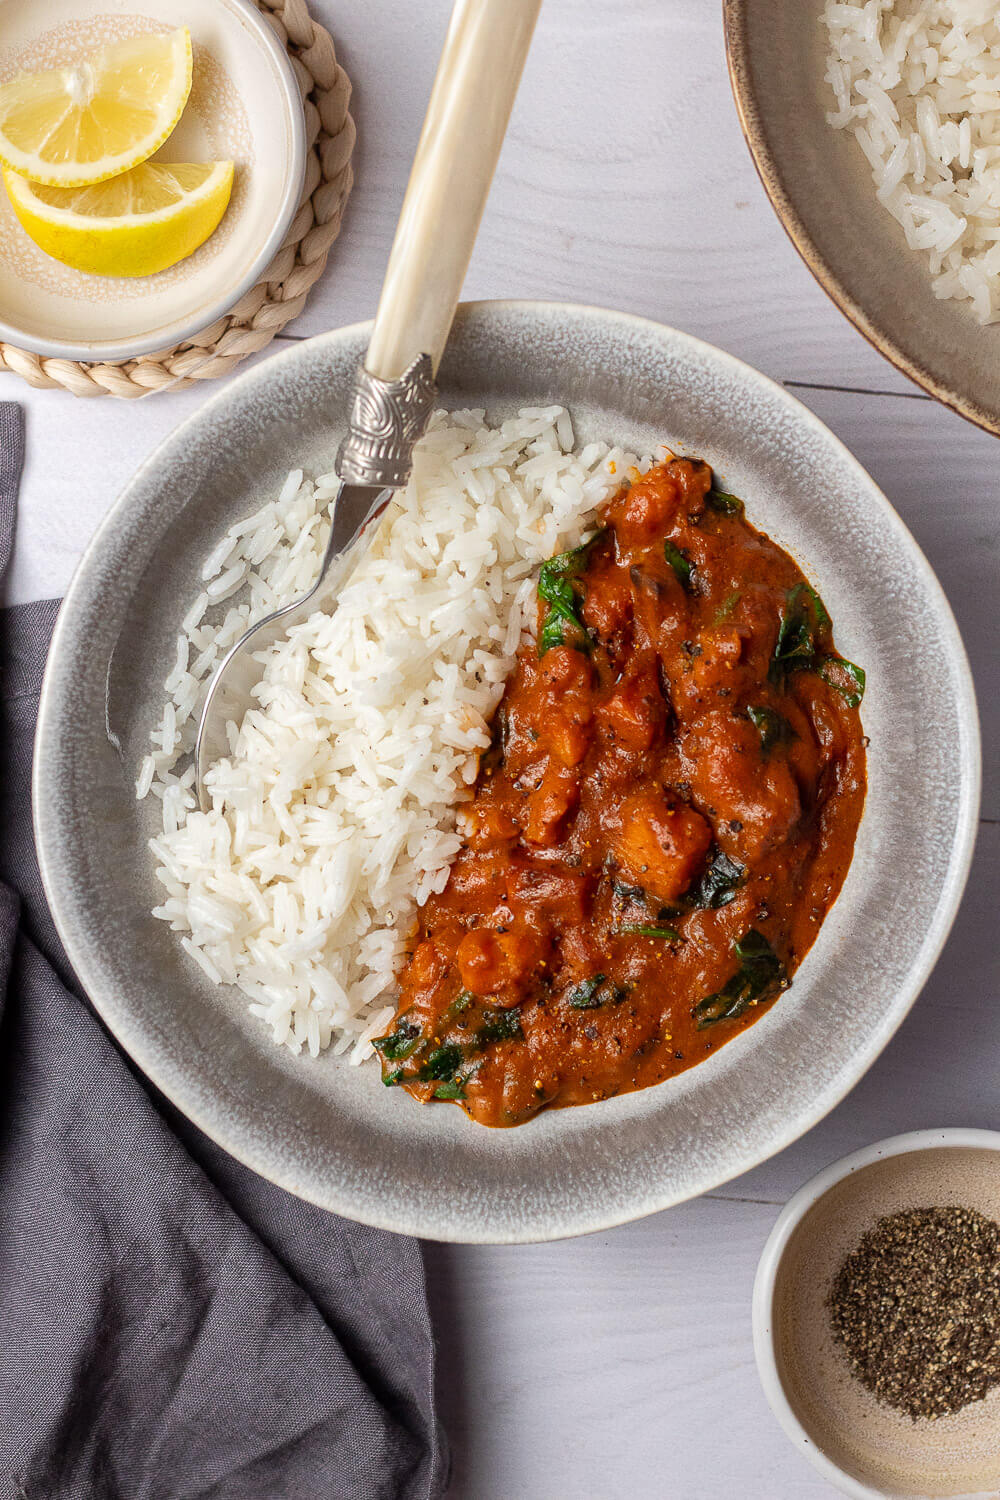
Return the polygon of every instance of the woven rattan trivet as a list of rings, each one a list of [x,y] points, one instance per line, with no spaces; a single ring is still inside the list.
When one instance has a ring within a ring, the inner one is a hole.
[[[309,291],[324,269],[329,251],[339,232],[343,210],[353,183],[351,161],[356,131],[349,110],[351,83],[337,60],[332,36],[311,18],[304,0],[255,0],[287,50],[304,98],[307,156],[304,195],[283,246],[260,281],[225,315],[199,334],[165,352],[119,363],[84,363],[40,356],[0,341],[0,370],[16,373],[35,388],[62,388],[79,397],[111,396],[132,399],[167,389],[176,390],[228,374],[241,360],[265,347],[303,308]]]

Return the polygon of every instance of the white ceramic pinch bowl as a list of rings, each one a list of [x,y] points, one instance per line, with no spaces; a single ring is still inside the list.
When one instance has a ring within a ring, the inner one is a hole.
[[[972,1128],[916,1131],[879,1141],[829,1166],[801,1188],[782,1210],[762,1254],[753,1291],[753,1338],[759,1374],[771,1408],[795,1446],[831,1484],[856,1500],[986,1500],[1000,1492],[1000,1386],[995,1386],[984,1399],[932,1422],[918,1421],[877,1401],[855,1377],[832,1332],[826,1298],[836,1272],[867,1230],[883,1216],[918,1207],[963,1206],[1000,1221],[1000,1133]]]

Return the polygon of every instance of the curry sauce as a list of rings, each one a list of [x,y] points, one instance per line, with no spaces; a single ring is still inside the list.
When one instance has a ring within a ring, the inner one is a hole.
[[[697,1063],[749,1025],[787,988],[845,879],[864,803],[867,761],[859,711],[865,674],[837,654],[827,609],[789,556],[746,521],[740,500],[715,488],[711,468],[699,460],[673,459],[629,483],[603,507],[598,530],[583,546],[550,560],[540,571],[538,637],[524,643],[496,714],[472,800],[459,818],[464,840],[445,889],[424,906],[405,969],[394,1027],[378,1041],[386,1084],[403,1086],[421,1100],[454,1100],[482,1124],[510,1127],[545,1107],[587,1103],[663,1081]]]

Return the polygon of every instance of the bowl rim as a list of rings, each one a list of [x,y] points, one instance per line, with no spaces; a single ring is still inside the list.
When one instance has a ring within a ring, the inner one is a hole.
[[[902,349],[878,326],[839,278],[819,248],[793,200],[775,160],[761,122],[750,78],[747,33],[747,0],[722,0],[727,67],[740,126],[759,178],[781,224],[797,252],[824,291],[878,353],[927,392],[969,422],[1000,436],[1000,412],[986,407],[956,389]]]
[[[349,1192],[321,1190],[273,1162],[263,1169],[249,1139],[216,1106],[193,1104],[191,1091],[161,1077],[158,1042],[131,1025],[127,1011],[100,994],[100,965],[86,938],[60,910],[60,817],[52,802],[48,762],[59,754],[57,673],[65,639],[68,650],[72,635],[71,619],[77,595],[83,593],[136,483],[156,472],[168,447],[209,411],[226,404],[235,388],[266,382],[271,368],[300,358],[303,346],[350,338],[367,340],[372,322],[355,323],[292,344],[225,383],[162,440],[139,467],[100,524],[77,567],[56,621],[40,696],[32,774],[33,821],[40,871],[57,931],[83,988],[113,1035],[155,1086],[203,1132],[246,1166],[316,1205],[383,1229],[437,1240],[465,1243],[515,1243],[548,1241],[613,1228],[701,1195],[758,1166],[801,1137],[844,1099],[888,1044],[924,986],[950,933],[967,881],[977,833],[981,783],[981,741],[973,680],[962,638],[946,595],[921,548],[878,485],[840,439],[796,396],[742,360],[690,334],[648,318],[595,306],[538,299],[477,300],[460,304],[459,313],[468,317],[525,314],[564,318],[596,317],[683,343],[694,354],[727,364],[747,384],[761,383],[797,409],[796,416],[834,446],[884,508],[882,519],[904,537],[928,594],[936,601],[954,669],[956,698],[965,730],[956,817],[947,870],[932,925],[897,993],[892,1013],[871,1035],[865,1049],[809,1105],[797,1111],[774,1137],[749,1149],[721,1175],[706,1169],[692,1186],[662,1188],[652,1183],[643,1195],[594,1217],[552,1213],[528,1232],[518,1226],[501,1233],[491,1224],[460,1224],[411,1212],[360,1210]]]
[[[238,12],[239,18],[274,61],[289,122],[291,157],[273,223],[256,257],[240,279],[227,288],[216,300],[174,327],[165,340],[163,329],[142,333],[104,345],[36,337],[0,317],[0,340],[44,357],[65,359],[90,364],[105,364],[141,358],[185,342],[220,319],[254,286],[279,250],[298,207],[305,182],[306,164],[305,121],[301,95],[287,52],[252,0],[221,0],[225,8]],[[208,0],[217,6],[220,0]]]
[[[946,1127],[921,1129],[881,1139],[836,1160],[805,1182],[784,1205],[769,1235],[758,1262],[752,1293],[752,1339],[758,1375],[771,1411],[800,1453],[833,1485],[854,1500],[899,1500],[898,1492],[877,1489],[853,1477],[819,1448],[789,1403],[777,1363],[771,1313],[776,1277],[795,1231],[811,1208],[848,1176],[879,1161],[929,1150],[964,1148],[1000,1152],[1000,1132],[981,1128]]]

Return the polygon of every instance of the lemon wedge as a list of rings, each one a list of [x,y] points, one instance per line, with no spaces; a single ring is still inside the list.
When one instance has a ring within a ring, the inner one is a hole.
[[[104,276],[129,277],[148,275],[163,270],[192,253],[213,233],[225,212],[232,191],[234,166],[228,162],[177,164],[146,162],[117,177],[82,188],[55,187],[32,182],[4,168],[3,179],[14,211],[29,236],[45,253],[78,270]]]
[[[87,186],[123,172],[146,160],[164,142],[179,120],[191,88],[193,51],[187,26],[168,33],[159,33],[110,44],[79,64],[17,77],[0,87],[0,163],[37,182],[68,187]]]

